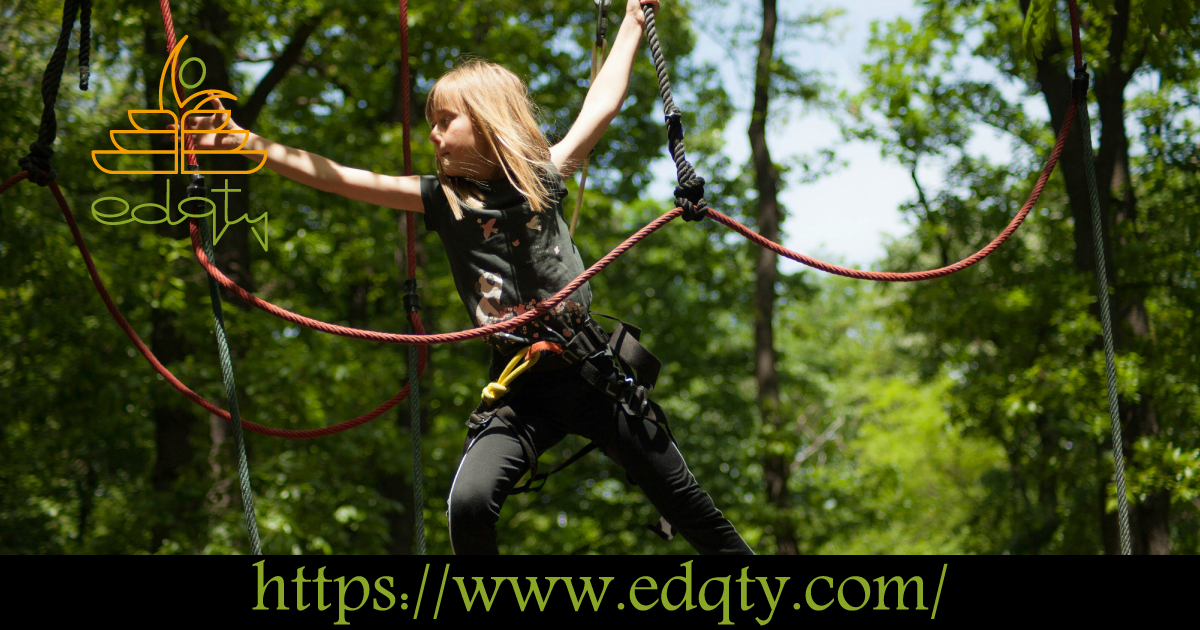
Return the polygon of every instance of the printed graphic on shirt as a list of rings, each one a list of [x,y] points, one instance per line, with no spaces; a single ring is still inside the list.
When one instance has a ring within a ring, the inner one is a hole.
[[[536,214],[527,224],[526,222],[526,227],[532,230],[536,230],[541,231],[540,219]]]
[[[487,223],[483,223],[481,218],[477,220],[482,226],[484,233],[484,238],[485,240],[491,237],[498,229],[494,227],[496,220],[495,218],[491,218]]]
[[[480,326],[503,320],[502,306],[500,302],[503,286],[503,279],[497,275],[486,271],[479,278],[476,283],[476,290],[481,296],[476,308],[476,320]]]

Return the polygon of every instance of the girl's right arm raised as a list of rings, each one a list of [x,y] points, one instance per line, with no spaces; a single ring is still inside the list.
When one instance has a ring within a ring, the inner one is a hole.
[[[416,176],[390,176],[345,166],[321,156],[268,140],[249,131],[249,136],[243,150],[266,151],[266,166],[282,176],[307,186],[355,200],[395,209],[420,212],[424,210],[421,194],[420,178]],[[188,130],[214,130],[234,131],[242,129],[226,114],[217,113],[210,116],[188,116]],[[196,134],[196,149],[234,149],[241,138],[240,134],[214,134]],[[213,99],[216,110],[224,109],[219,100]],[[221,127],[226,118],[229,122]]]

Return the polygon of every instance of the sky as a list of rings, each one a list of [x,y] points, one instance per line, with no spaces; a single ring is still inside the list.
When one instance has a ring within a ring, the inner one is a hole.
[[[883,257],[886,240],[912,231],[898,208],[916,197],[916,190],[908,172],[894,160],[883,157],[877,144],[845,140],[830,112],[802,112],[797,104],[792,111],[773,110],[767,136],[774,161],[781,164],[798,155],[813,155],[822,149],[833,148],[842,165],[830,174],[810,184],[790,183],[780,196],[788,217],[783,226],[784,246],[834,263],[867,268]],[[916,22],[922,13],[915,0],[781,0],[780,11],[786,16],[838,7],[844,12],[834,23],[827,41],[787,41],[788,60],[803,71],[817,71],[834,91],[859,92],[865,87],[860,66],[866,61],[871,22],[888,22],[902,17]],[[725,152],[734,165],[749,163],[748,123],[755,61],[753,44],[758,38],[757,12],[741,14],[759,3],[755,0],[730,0],[726,8],[713,8],[717,3],[695,0],[699,36],[694,56],[716,65],[739,112],[727,125]],[[979,129],[968,151],[1002,160],[1011,158],[1011,143],[990,130]],[[706,29],[734,23],[741,19],[756,23],[743,48],[731,51],[722,39],[706,34]],[[647,193],[655,198],[669,198],[675,185],[675,167],[666,155],[665,143],[662,159],[653,166],[654,180]],[[935,165],[922,166],[918,173],[927,192],[936,191],[945,178]],[[800,270],[802,265],[781,257],[780,270],[787,273]],[[243,65],[254,78],[266,72],[268,64]],[[1046,117],[1045,111],[1027,111],[1033,117]]]
[[[794,105],[794,111],[781,112],[788,120],[769,127],[768,142],[774,161],[782,164],[795,155],[815,154],[823,148],[834,148],[843,167],[811,184],[789,184],[780,197],[787,214],[783,244],[796,251],[834,262],[866,268],[883,256],[885,238],[905,235],[910,231],[899,210],[900,204],[915,198],[916,191],[908,172],[893,160],[882,158],[878,144],[846,141],[829,113],[803,113]],[[865,61],[871,21],[887,22],[902,17],[916,21],[922,13],[912,0],[816,0],[797,2],[793,0],[779,3],[781,12],[795,16],[800,10],[816,12],[826,8],[841,8],[845,13],[834,21],[829,42],[788,42],[788,60],[802,70],[820,72],[827,85],[853,94],[865,88],[860,67]],[[750,154],[747,130],[751,103],[756,50],[750,45],[734,52],[700,28],[696,59],[717,64],[739,113],[727,126],[725,151],[734,165],[747,163]],[[674,184],[674,165],[667,160],[655,167],[656,183],[654,193],[669,196]],[[739,10],[739,2],[704,22],[729,24],[739,18],[731,12]],[[801,269],[799,263],[780,258],[780,271],[791,272]]]
[[[913,229],[905,221],[899,206],[916,199],[916,189],[909,172],[893,159],[883,157],[878,144],[845,139],[830,112],[804,112],[798,103],[788,111],[771,110],[767,141],[776,164],[798,156],[813,155],[823,149],[833,149],[841,166],[811,184],[789,183],[780,196],[786,213],[783,244],[795,251],[839,264],[868,269],[884,256],[887,239],[906,235]],[[834,92],[857,93],[866,88],[861,67],[866,61],[871,22],[888,23],[900,17],[916,23],[924,13],[915,0],[788,0],[778,3],[783,16],[841,8],[843,14],[835,19],[826,41],[777,41],[777,49],[786,44],[787,60],[801,71],[817,71]],[[754,31],[744,46],[731,52],[721,39],[707,34],[701,26],[695,57],[717,65],[739,113],[727,124],[725,152],[734,164],[748,164],[750,152],[747,134],[758,33],[761,29],[758,13],[738,15],[757,0],[734,0],[724,9],[699,10],[700,24],[733,24],[739,19],[754,21]],[[978,124],[966,152],[1001,162],[1012,160],[1013,140]],[[654,167],[655,181],[651,194],[669,198],[675,184],[673,163],[665,158]],[[1041,100],[1022,98],[1020,86],[996,82],[1005,95],[1023,104],[1031,119],[1049,118]],[[945,181],[944,167],[924,163],[917,171],[927,195],[935,194]],[[803,268],[801,264],[780,257],[780,270],[788,274]],[[967,61],[975,74],[998,76],[995,70]]]

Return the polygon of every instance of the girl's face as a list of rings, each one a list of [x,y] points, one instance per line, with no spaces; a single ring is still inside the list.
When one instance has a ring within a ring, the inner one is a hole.
[[[467,114],[452,107],[448,106],[435,111],[434,124],[430,134],[430,139],[435,148],[437,158],[443,172],[449,176],[460,176],[484,181],[494,179],[498,172],[498,167],[492,151],[488,148]]]

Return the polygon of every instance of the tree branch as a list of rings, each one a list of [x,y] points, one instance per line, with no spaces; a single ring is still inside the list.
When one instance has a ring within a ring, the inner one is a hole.
[[[324,15],[317,14],[300,23],[290,38],[288,43],[271,68],[262,78],[245,104],[239,108],[239,123],[246,128],[252,128],[269,95],[290,71],[300,60],[308,40],[320,25]]]

